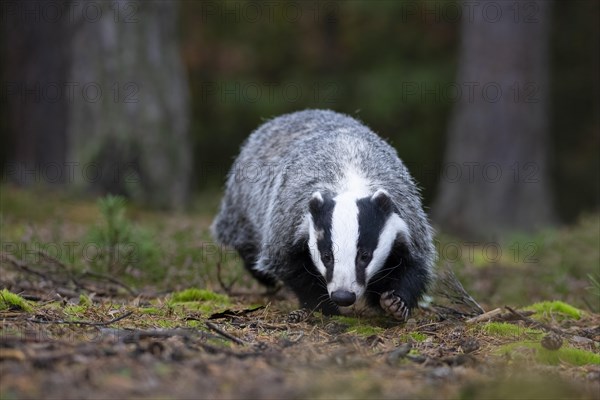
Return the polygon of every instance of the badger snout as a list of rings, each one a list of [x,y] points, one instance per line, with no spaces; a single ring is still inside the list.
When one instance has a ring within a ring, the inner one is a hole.
[[[350,306],[354,304],[356,300],[356,294],[353,292],[345,290],[337,290],[332,292],[330,296],[332,301],[337,305],[343,307]]]

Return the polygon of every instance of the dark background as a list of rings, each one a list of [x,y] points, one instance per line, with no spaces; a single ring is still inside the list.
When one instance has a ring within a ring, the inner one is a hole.
[[[331,2],[316,9],[325,16],[316,22],[309,19],[302,24],[245,22],[230,15],[207,19],[205,24],[196,23],[202,5],[194,2],[183,3],[182,32],[185,61],[190,74],[193,114],[192,130],[197,164],[197,188],[204,188],[219,183],[238,150],[237,146],[259,123],[257,116],[265,118],[305,108],[331,108],[357,116],[382,136],[389,138],[422,186],[425,203],[430,204],[434,197],[446,139],[448,120],[454,103],[451,92],[445,93],[456,78],[460,23],[453,20],[453,8],[441,2],[415,3],[420,8],[416,12],[404,2],[384,1],[373,4],[354,2],[347,4]],[[599,6],[596,1],[553,1],[550,37],[550,161],[553,192],[560,218],[570,222],[584,210],[596,209],[600,199],[598,181],[599,156],[598,39]],[[300,94],[296,101],[295,88]],[[210,170],[217,165],[221,170]]]
[[[222,2],[200,1],[164,2],[82,2],[72,18],[43,19],[47,1],[5,2],[2,9],[2,125],[1,154],[4,180],[23,185],[63,186],[73,182],[45,182],[42,176],[31,183],[14,175],[15,165],[45,166],[53,160],[93,160],[107,169],[130,163],[136,167],[126,172],[138,186],[104,181],[82,191],[91,194],[119,193],[160,208],[184,208],[195,192],[219,190],[242,141],[262,122],[277,115],[306,108],[328,108],[357,117],[393,144],[422,188],[425,204],[431,206],[440,194],[445,150],[450,140],[452,114],[467,95],[467,89],[457,76],[464,60],[461,51],[461,25],[465,25],[465,4],[458,2],[387,1],[367,2]],[[539,38],[527,34],[504,41],[505,47],[520,46],[526,54],[547,45],[547,52],[541,53],[543,74],[539,80],[515,81],[519,102],[545,100],[543,136],[531,146],[543,149],[544,178],[553,212],[549,222],[571,222],[584,212],[596,210],[600,199],[599,172],[599,3],[594,1],[490,2],[523,25],[531,17],[534,25],[541,20],[546,28]],[[106,105],[32,100],[32,95],[10,85],[44,85],[59,82],[101,82],[106,95],[116,83],[121,97]],[[104,11],[103,18],[82,17],[79,9],[87,4]],[[510,76],[511,70],[498,58],[498,76]],[[153,198],[154,193],[179,193],[171,198]],[[91,159],[87,142],[100,144]],[[122,99],[132,94],[137,104],[126,104]],[[55,1],[61,7],[74,7],[70,1]],[[547,5],[548,14],[539,13],[539,4]],[[457,97],[455,87],[464,89]],[[156,144],[148,142],[156,134]]]

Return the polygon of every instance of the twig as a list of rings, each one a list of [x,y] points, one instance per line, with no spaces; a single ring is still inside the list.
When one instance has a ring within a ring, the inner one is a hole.
[[[235,311],[229,309],[222,312],[215,313],[209,316],[208,319],[211,320],[223,318],[229,318],[231,319],[249,314],[265,308],[265,306],[258,306],[253,308],[243,310]]]
[[[502,309],[500,308],[496,308],[496,309],[489,311],[471,318],[465,321],[467,323],[477,323],[490,320],[491,319],[497,316],[502,314]]]
[[[30,267],[22,261],[5,252],[0,252],[0,260],[6,261],[18,268],[24,271],[38,276],[44,279],[53,282],[57,282],[46,275]]]
[[[73,268],[70,268],[64,263],[58,259],[52,256],[45,251],[41,250],[37,250],[37,254],[41,256],[49,262],[61,268],[67,275],[69,280],[73,282],[78,289],[86,290],[86,287],[79,282],[72,273]]]
[[[0,260],[7,261],[16,267],[26,272],[37,276],[43,279],[51,282],[58,286],[66,284],[70,280],[80,289],[85,289],[74,277],[69,274],[65,265],[51,256],[44,252],[40,250],[36,251],[49,261],[64,268],[69,276],[67,277],[67,281],[59,280],[55,278],[41,272],[31,267],[24,262],[5,252],[0,252]]]
[[[229,340],[241,345],[245,344],[246,343],[242,340],[226,332],[219,328],[214,324],[210,322],[206,321],[205,324],[209,329],[224,337]]]
[[[61,268],[68,273],[69,273],[69,269],[63,262],[52,256],[45,251],[39,249],[35,252],[43,258]]]
[[[43,299],[39,296],[30,294],[21,293],[20,295],[23,299],[38,302],[42,300]]]
[[[515,310],[508,306],[504,306],[508,311],[519,318],[519,319],[524,321],[536,327],[562,335],[576,336],[578,335],[568,332],[564,331],[560,329],[554,328],[550,326],[532,319]]]
[[[38,319],[30,318],[26,320],[34,323],[47,324],[63,324],[74,325],[97,326],[106,326],[112,324],[121,320],[128,317],[133,314],[133,311],[129,311],[119,317],[113,319],[109,321],[103,322],[76,321],[53,320],[49,321]]]
[[[126,343],[135,343],[143,339],[150,338],[161,338],[180,337],[185,340],[189,340],[195,335],[199,336],[204,339],[213,337],[217,339],[217,336],[204,332],[196,330],[179,328],[162,330],[140,330],[101,328],[100,331],[105,336],[114,336],[120,341]]]
[[[123,288],[131,294],[131,295],[136,296],[139,294],[134,290],[124,283],[113,277],[93,272],[87,271],[81,276],[88,276],[106,280],[119,286]]]
[[[237,280],[237,278],[235,279],[228,285],[225,284],[222,278],[221,271],[221,263],[219,262],[218,261],[216,265],[217,269],[217,279],[222,289],[229,295],[233,286]]]

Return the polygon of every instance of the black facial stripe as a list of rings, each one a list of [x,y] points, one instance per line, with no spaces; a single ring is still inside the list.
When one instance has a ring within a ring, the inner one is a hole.
[[[317,249],[326,268],[326,280],[329,284],[333,276],[334,254],[331,231],[332,229],[332,222],[333,210],[336,202],[328,196],[323,196],[323,202],[316,211],[311,209],[311,216],[312,216],[315,229],[318,235],[317,240]],[[318,233],[322,231],[322,235]],[[329,255],[329,259],[327,259],[327,255]]]
[[[383,210],[376,206],[370,197],[357,200],[358,212],[358,218],[359,232],[357,246],[357,257],[355,265],[356,269],[357,282],[364,285],[366,282],[366,268],[370,262],[373,254],[378,244],[380,234],[388,218],[390,213]],[[361,257],[361,253],[366,255]]]

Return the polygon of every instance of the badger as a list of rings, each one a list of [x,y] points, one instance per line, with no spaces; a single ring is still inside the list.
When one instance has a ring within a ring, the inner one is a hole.
[[[222,245],[233,247],[239,254],[247,270],[262,284],[271,287],[282,283],[294,292],[303,308],[320,311],[327,315],[374,311],[386,313],[399,320],[406,320],[426,292],[434,276],[435,251],[432,239],[432,230],[422,206],[419,191],[407,169],[391,146],[359,121],[346,115],[327,110],[307,110],[276,117],[257,128],[246,140],[228,175],[220,209],[211,227],[215,240]]]

